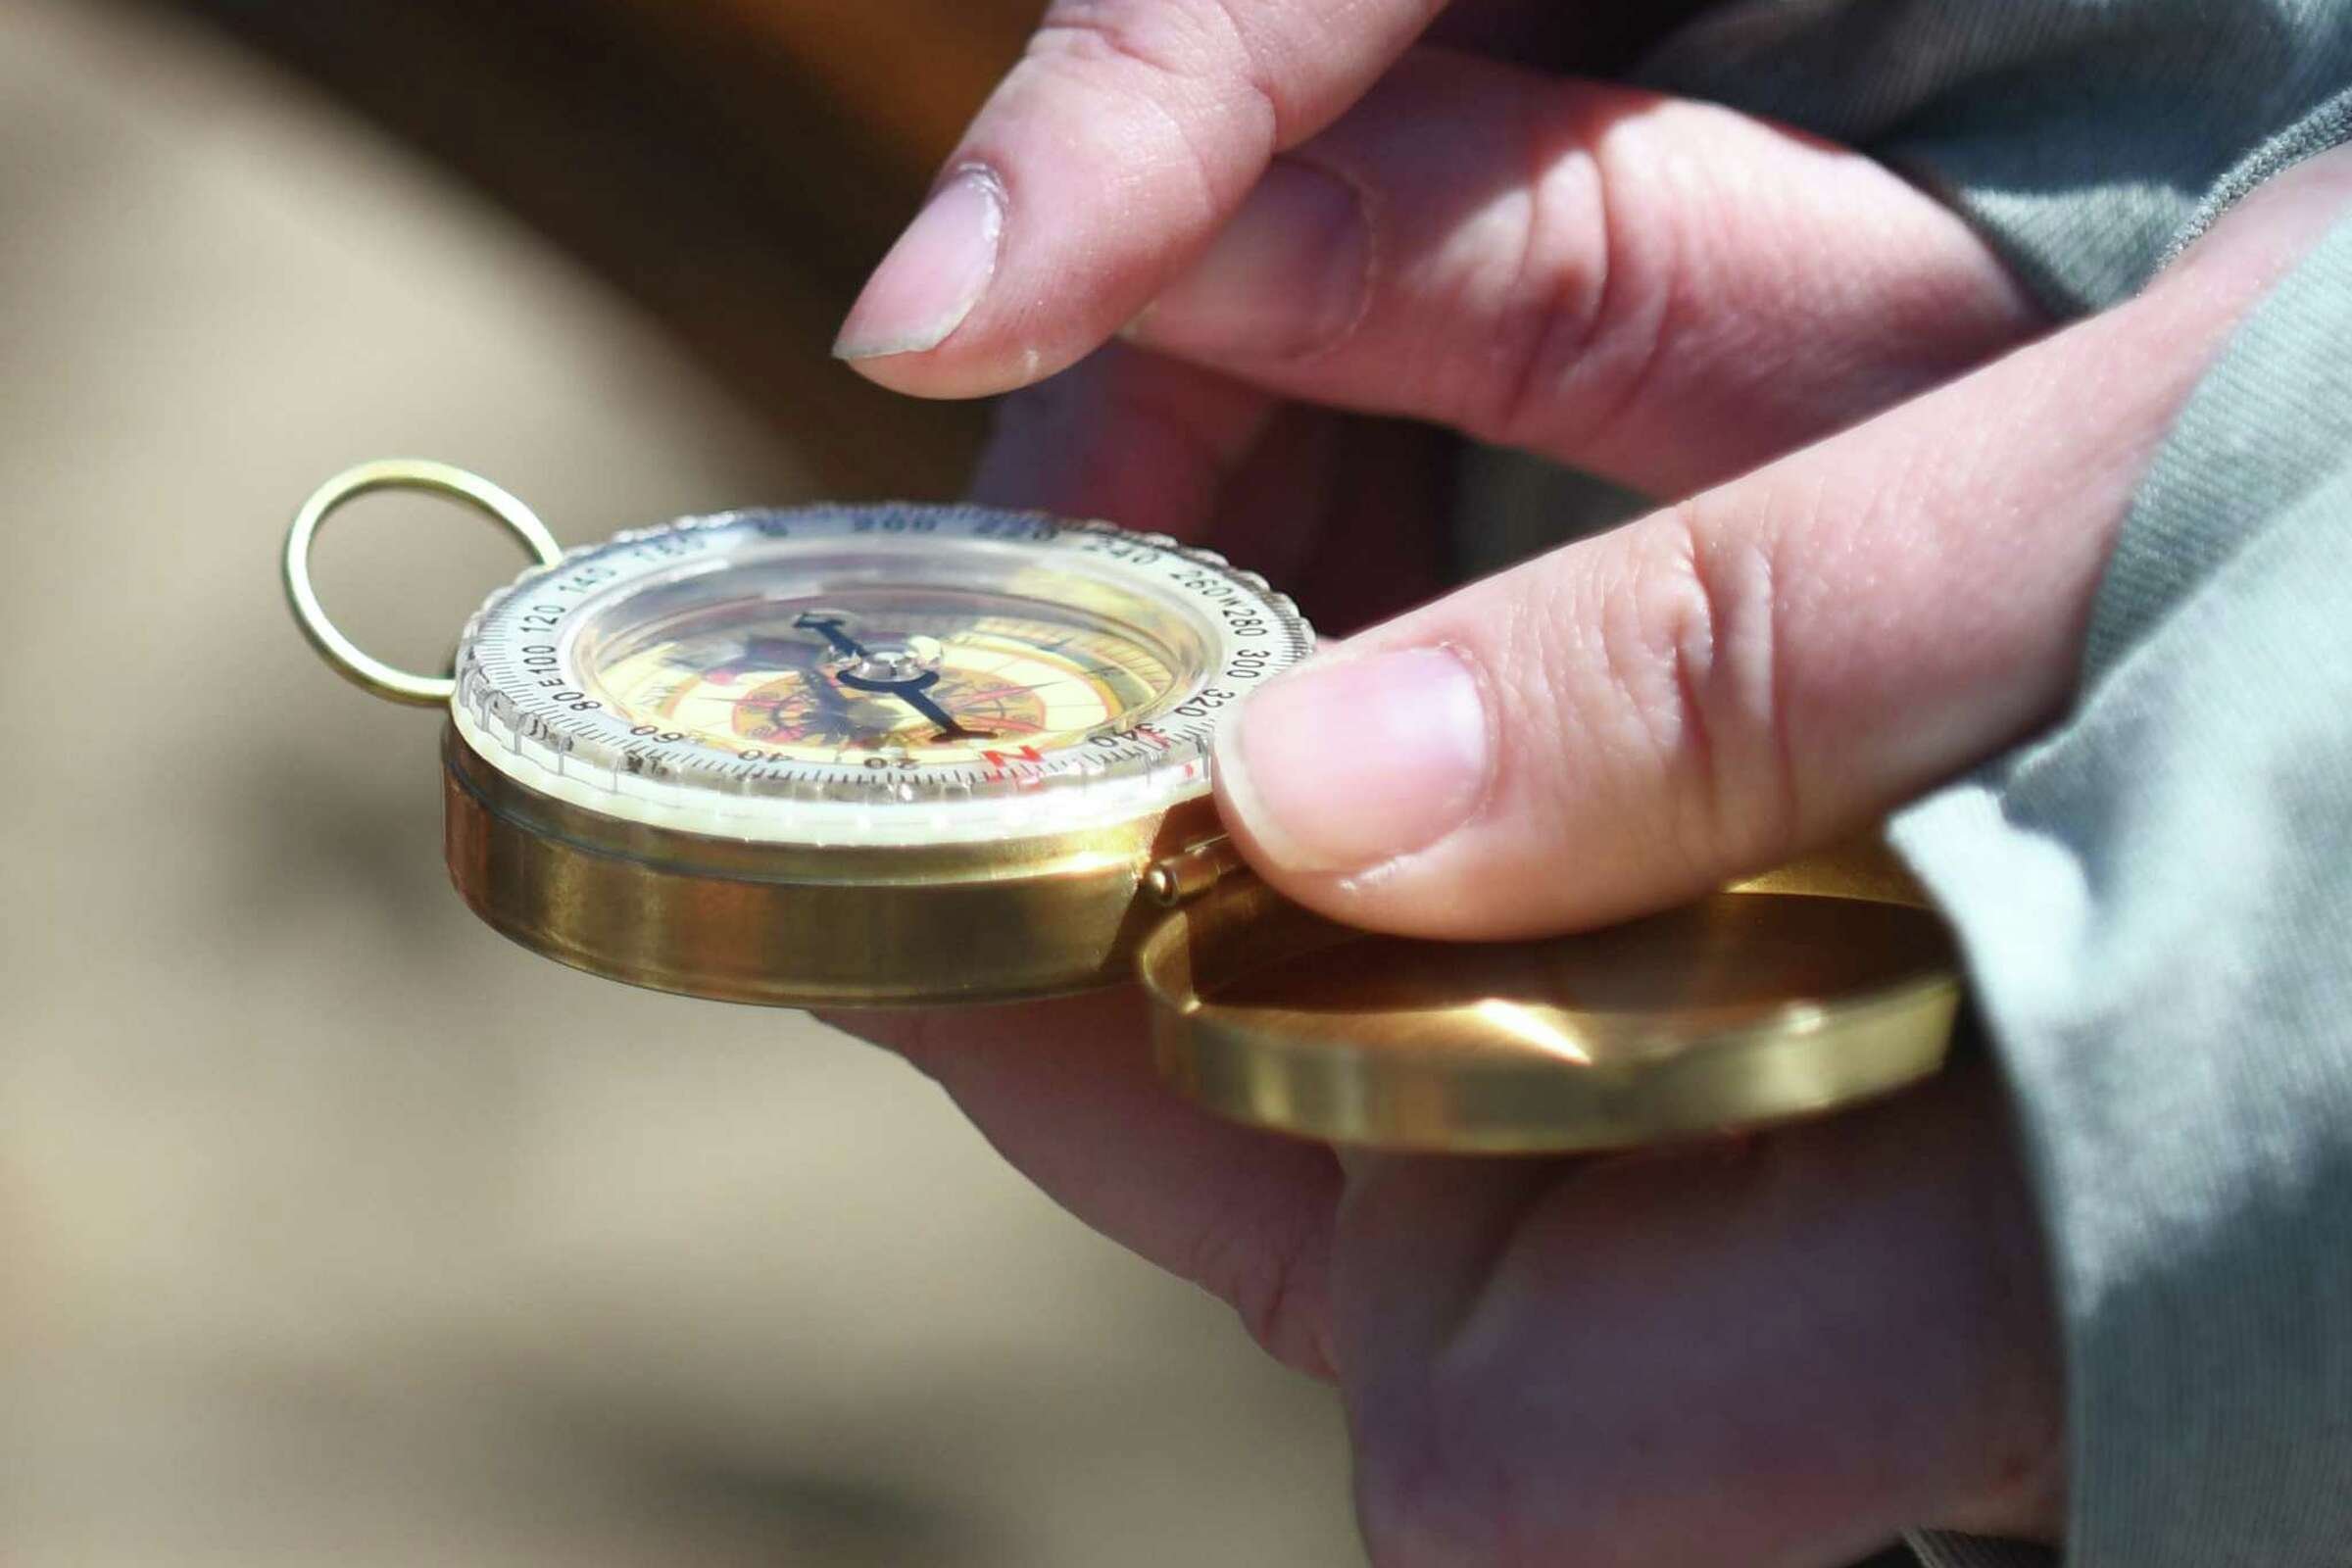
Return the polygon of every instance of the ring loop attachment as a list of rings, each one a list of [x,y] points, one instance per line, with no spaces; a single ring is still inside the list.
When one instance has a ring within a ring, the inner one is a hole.
[[[505,489],[463,468],[427,460],[387,460],[359,465],[328,480],[302,505],[289,530],[283,555],[282,579],[290,608],[304,636],[328,666],[361,688],[394,703],[426,707],[445,705],[455,693],[456,681],[450,676],[424,676],[401,669],[365,653],[333,624],[320,605],[311,578],[310,558],[315,537],[325,520],[346,504],[369,493],[386,490],[415,490],[458,500],[484,514],[524,544],[543,567],[557,564],[564,552],[535,513]]]

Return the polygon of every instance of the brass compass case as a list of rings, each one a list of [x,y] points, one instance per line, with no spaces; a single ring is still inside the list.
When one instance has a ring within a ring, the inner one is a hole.
[[[835,847],[757,845],[617,820],[524,788],[490,766],[452,729],[443,741],[447,858],[452,880],[468,905],[493,927],[538,953],[603,976],[656,989],[725,1001],[804,1007],[900,1006],[1016,1000],[1089,989],[1132,979],[1135,948],[1166,911],[1141,894],[1152,863],[1216,831],[1206,801],[1195,800],[1166,814],[1059,835],[957,844]]]
[[[563,554],[521,503],[462,470],[405,461],[367,466],[328,482],[296,516],[284,575],[297,619],[327,662],[378,696],[448,709],[442,751],[448,870],[484,921],[537,953],[613,979],[703,998],[807,1007],[939,1005],[1043,997],[1141,978],[1154,1003],[1156,1056],[1172,1085],[1225,1115],[1304,1136],[1393,1148],[1494,1152],[1619,1147],[1811,1114],[1890,1091],[1936,1069],[1960,994],[1950,937],[1881,849],[1867,845],[1629,926],[1533,944],[1407,943],[1334,926],[1286,902],[1250,873],[1223,839],[1209,795],[1208,748],[1226,710],[1311,650],[1311,631],[1264,580],[1167,539],[970,507],[819,507],[691,519]],[[331,626],[310,586],[308,558],[318,527],[350,498],[393,486],[463,499],[521,537],[541,563],[489,600],[464,631],[452,677],[416,676],[371,661]]]

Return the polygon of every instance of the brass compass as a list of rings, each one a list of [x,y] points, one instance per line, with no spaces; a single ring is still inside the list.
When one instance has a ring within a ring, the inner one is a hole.
[[[1894,1090],[1937,1068],[1960,993],[1950,936],[1882,851],[1865,845],[1630,925],[1536,943],[1411,943],[1337,927],[1279,898],[1232,854],[1213,813],[1209,755],[1216,728],[1249,692],[1309,656],[1314,636],[1294,606],[1258,576],[1164,537],[996,509],[894,503],[746,511],[685,519],[564,552],[523,504],[481,478],[435,463],[369,464],[333,478],[302,507],[285,543],[284,583],[299,625],[330,666],[377,696],[442,710],[447,862],[458,891],[487,923],[536,952],[601,975],[694,997],[812,1008],[942,1005],[1044,997],[1140,979],[1154,1000],[1156,1055],[1171,1083],[1223,1114],[1308,1137],[1400,1149],[1511,1152],[1620,1147],[1809,1115]],[[374,661],[333,627],[310,584],[316,531],[349,500],[393,487],[464,500],[521,538],[538,563],[486,601],[461,634],[451,676],[422,677]]]

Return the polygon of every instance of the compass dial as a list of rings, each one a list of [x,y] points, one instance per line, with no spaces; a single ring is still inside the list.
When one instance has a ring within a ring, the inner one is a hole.
[[[1312,636],[1288,601],[1215,556],[1108,527],[980,509],[888,506],[727,514],[621,536],[530,573],[483,608],[461,646],[455,721],[475,751],[529,787],[628,818],[746,838],[822,843],[943,842],[1043,833],[1149,814],[1207,790],[1209,745],[1221,716],[1257,684],[1303,659]]]
[[[1150,714],[1175,691],[1183,665],[1179,657],[1142,632],[1042,603],[1022,604],[979,594],[866,591],[827,600],[742,604],[649,631],[607,659],[593,678],[621,713],[724,749],[760,748],[796,761],[837,761],[873,755],[931,763],[984,761],[990,752],[1055,752]]]

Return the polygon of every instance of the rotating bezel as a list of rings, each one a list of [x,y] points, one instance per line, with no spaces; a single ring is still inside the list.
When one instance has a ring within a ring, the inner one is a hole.
[[[644,824],[768,842],[833,845],[980,842],[1034,833],[1039,822],[1106,828],[1159,812],[1207,791],[1209,747],[1222,712],[1264,680],[1306,658],[1313,634],[1290,601],[1214,554],[1110,527],[988,509],[893,504],[729,513],[623,534],[526,574],[485,603],[461,639],[453,718],[467,744],[487,761],[534,792]],[[784,593],[797,580],[820,598],[828,589],[894,579],[912,584],[982,584],[1011,601],[1147,603],[1189,629],[1200,652],[1191,683],[1143,718],[1054,749],[1009,746],[947,763],[871,752],[829,762],[751,745],[728,751],[620,711],[600,692],[587,651],[601,626],[627,622],[632,605],[693,591]]]

